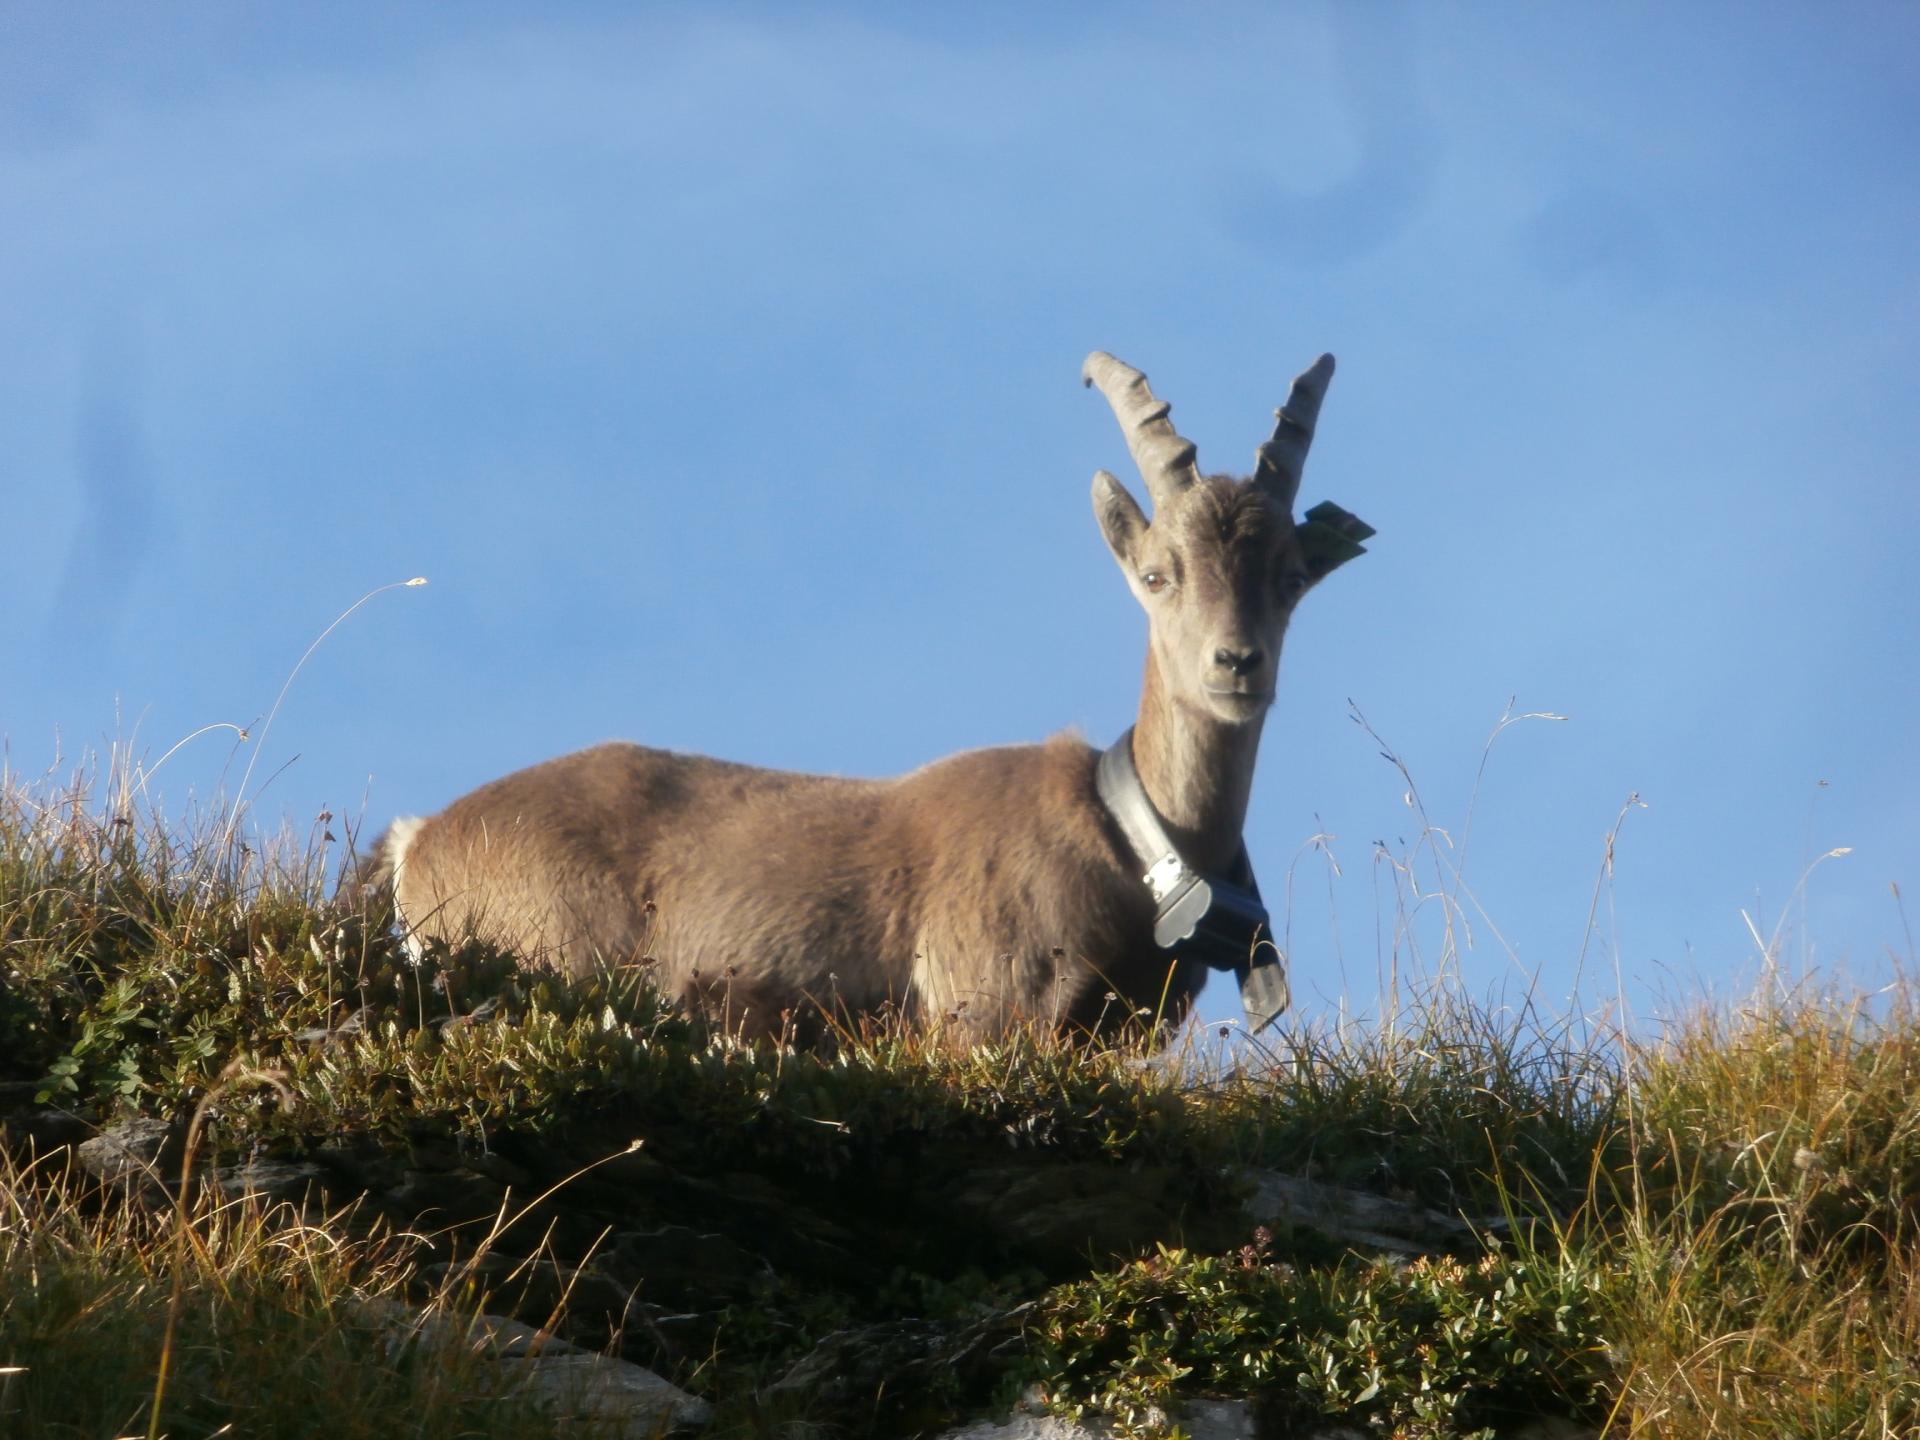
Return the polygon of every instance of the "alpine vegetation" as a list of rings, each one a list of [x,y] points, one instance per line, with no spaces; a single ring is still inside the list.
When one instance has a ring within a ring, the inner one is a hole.
[[[381,841],[380,863],[414,947],[477,937],[578,974],[601,964],[649,963],[660,991],[693,1011],[749,1033],[775,1033],[806,1008],[859,1016],[890,1009],[988,1034],[1022,1023],[1092,1029],[1138,1015],[1181,1018],[1210,966],[1238,971],[1251,1018],[1262,1025],[1286,1006],[1286,987],[1241,839],[1264,719],[1274,696],[1279,652],[1294,607],[1311,586],[1356,554],[1373,529],[1331,503],[1291,513],[1334,359],[1324,355],[1297,378],[1248,480],[1205,474],[1139,371],[1097,351],[1082,374],[1111,403],[1153,505],[1152,521],[1112,473],[1095,474],[1092,495],[1098,526],[1150,623],[1144,682],[1136,724],[1105,754],[1064,733],[1039,744],[962,752],[895,779],[874,781],[775,771],[622,743],[601,745],[494,780],[429,818],[400,818]]]

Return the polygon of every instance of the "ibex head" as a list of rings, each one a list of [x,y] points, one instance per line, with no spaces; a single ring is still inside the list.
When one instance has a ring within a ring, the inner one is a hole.
[[[1115,476],[1102,469],[1093,479],[1093,504],[1103,535],[1150,619],[1150,650],[1173,699],[1230,724],[1260,719],[1274,696],[1279,650],[1294,606],[1309,587],[1354,554],[1372,529],[1335,507],[1315,507],[1304,527],[1294,524],[1292,508],[1321,403],[1335,366],[1332,355],[1324,355],[1296,379],[1270,439],[1258,449],[1256,471],[1248,481],[1200,474],[1193,445],[1172,429],[1168,404],[1154,398],[1143,374],[1101,351],[1085,361],[1084,382],[1099,389],[1113,408],[1153,504],[1152,522]]]

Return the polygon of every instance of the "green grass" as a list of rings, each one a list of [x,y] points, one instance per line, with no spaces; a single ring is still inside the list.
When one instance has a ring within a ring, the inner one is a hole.
[[[891,1023],[844,1028],[831,1047],[746,1046],[695,1027],[660,1005],[637,970],[566,982],[477,947],[406,963],[375,900],[327,896],[328,840],[245,844],[221,819],[175,828],[85,793],[11,784],[0,791],[0,1434],[372,1434],[508,1436],[559,1433],[464,1354],[389,1354],[364,1302],[382,1296],[460,1313],[505,1308],[650,1364],[717,1404],[713,1435],[913,1435],[1037,1384],[1055,1407],[1146,1431],[1183,1395],[1253,1396],[1275,1426],[1322,1414],[1390,1436],[1466,1437],[1536,1414],[1575,1416],[1619,1436],[1896,1436],[1920,1431],[1920,1099],[1920,1013],[1906,981],[1872,997],[1772,982],[1743,1005],[1670,1014],[1657,1044],[1477,1001],[1448,980],[1402,987],[1383,1019],[1284,1025],[1263,1060],[1223,1072],[1143,1039],[1074,1048],[1030,1032],[973,1048]],[[197,1123],[197,1160],[305,1156],[364,1177],[369,1197],[273,1209],[197,1186],[178,1207],[88,1185],[58,1146],[131,1111]],[[1390,1265],[1308,1233],[1257,1234],[1238,1217],[1235,1167],[1251,1163],[1505,1223],[1463,1254]],[[830,1331],[907,1319],[1009,1339],[995,1365],[935,1365],[918,1393],[812,1396],[767,1388]],[[667,1262],[685,1234],[718,1257],[680,1274],[631,1256],[655,1234]],[[421,1216],[394,1212],[394,1194],[424,1196]]]

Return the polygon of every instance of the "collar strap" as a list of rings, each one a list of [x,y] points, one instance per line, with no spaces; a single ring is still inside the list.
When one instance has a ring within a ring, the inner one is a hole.
[[[1256,1033],[1286,1008],[1289,997],[1283,968],[1275,946],[1260,943],[1271,929],[1243,841],[1226,876],[1207,875],[1193,869],[1184,861],[1140,780],[1132,753],[1133,731],[1131,727],[1098,759],[1096,792],[1127,841],[1155,904],[1154,938],[1159,948],[1218,969],[1232,969],[1240,978],[1243,1002]]]

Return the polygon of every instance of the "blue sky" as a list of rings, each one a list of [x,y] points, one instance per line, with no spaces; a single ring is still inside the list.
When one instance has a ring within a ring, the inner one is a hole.
[[[791,768],[888,775],[953,750],[1078,728],[1102,744],[1132,718],[1145,628],[1091,522],[1088,477],[1126,460],[1112,417],[1077,384],[1082,355],[1103,347],[1147,370],[1210,469],[1244,470],[1293,374],[1324,348],[1341,360],[1302,500],[1333,498],[1380,528],[1371,553],[1313,593],[1294,622],[1248,834],[1270,898],[1290,888],[1296,990],[1309,1007],[1367,1001],[1390,957],[1439,963],[1445,904],[1414,899],[1437,884],[1405,782],[1348,714],[1350,699],[1412,772],[1428,820],[1461,844],[1486,737],[1508,705],[1571,716],[1509,728],[1479,781],[1461,901],[1474,930],[1457,963],[1468,982],[1604,1004],[1618,963],[1631,1001],[1737,982],[1782,918],[1784,954],[1876,978],[1911,947],[1890,887],[1920,888],[1919,587],[1920,363],[1920,12],[1909,6],[1125,5],[1031,7],[124,5],[8,0],[0,12],[0,592],[0,730],[17,773],[120,741],[152,760],[207,723],[254,724],[258,759],[221,729],[183,746],[154,779],[174,812],[252,763],[260,819],[427,811],[507,769],[612,736]],[[378,596],[313,654],[261,745],[258,722],[312,638],[366,590],[420,573],[432,584]],[[1607,831],[1633,792],[1597,934],[1579,961]]]

